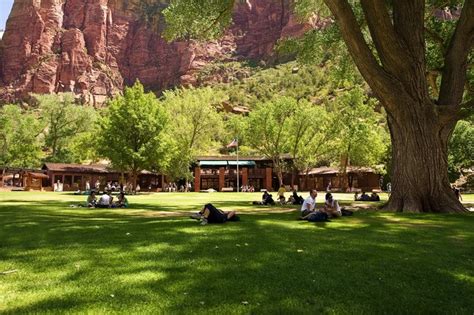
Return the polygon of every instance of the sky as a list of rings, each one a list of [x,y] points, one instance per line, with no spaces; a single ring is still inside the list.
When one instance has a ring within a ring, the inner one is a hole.
[[[12,6],[14,0],[0,0],[0,29],[5,29],[5,27],[6,21],[11,10]]]

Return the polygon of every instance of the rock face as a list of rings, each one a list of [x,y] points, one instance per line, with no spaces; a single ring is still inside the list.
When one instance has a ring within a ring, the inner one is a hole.
[[[137,8],[140,0],[15,0],[0,47],[0,101],[11,102],[27,98],[30,93],[72,92],[85,101],[97,106],[129,84],[138,79],[148,88],[159,91],[181,84],[195,84],[197,71],[214,60],[243,59],[263,60],[272,58],[274,46],[281,37],[298,36],[310,28],[315,27],[315,23],[299,24],[290,13],[288,1],[249,0],[238,3],[234,9],[234,24],[221,40],[204,43],[189,41],[167,43],[162,37],[159,30],[154,31],[139,14]]]

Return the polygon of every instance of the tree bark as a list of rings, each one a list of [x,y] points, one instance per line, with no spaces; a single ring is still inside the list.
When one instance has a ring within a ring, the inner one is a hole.
[[[6,172],[6,168],[4,166],[2,169],[2,173],[0,181],[0,187],[3,187],[4,185],[4,177]]]
[[[388,114],[388,120],[392,141],[392,161],[393,165],[392,176],[392,193],[388,202],[384,207],[385,210],[404,212],[432,212],[439,213],[458,212],[458,213],[467,211],[457,199],[450,186],[447,170],[447,151],[448,135],[438,132],[441,128],[435,114],[421,113],[416,109],[426,112],[426,108],[430,108],[431,106],[420,104],[412,104],[404,115],[398,117]]]

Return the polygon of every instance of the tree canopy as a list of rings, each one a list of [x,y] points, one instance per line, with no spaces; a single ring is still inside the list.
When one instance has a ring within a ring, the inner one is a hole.
[[[472,89],[472,45],[474,41],[474,0],[444,2],[419,0],[390,2],[370,0],[353,1],[343,0],[323,0],[331,14],[326,14],[318,0],[294,1],[294,12],[305,18],[315,15],[328,19],[330,25],[337,26],[337,31],[331,27],[310,31],[311,36],[323,36],[332,30],[336,36],[325,37],[331,39],[342,38],[355,65],[385,110],[392,141],[393,191],[386,208],[390,210],[417,212],[462,212],[467,211],[454,196],[449,186],[447,157],[448,143],[457,121],[466,112],[473,111]],[[218,4],[214,1],[172,0],[170,6],[164,12],[169,28],[167,32],[171,38],[196,37],[209,35],[209,29],[214,29],[211,35],[221,32],[229,23],[235,1],[223,1]],[[313,44],[319,42],[306,37],[305,43],[292,45],[311,58],[326,58]],[[439,16],[441,9],[446,15]]]
[[[86,133],[94,128],[96,120],[96,113],[92,107],[76,104],[73,93],[61,93],[59,94],[37,95],[35,96],[38,101],[41,120],[44,128],[44,136],[45,144],[50,151],[47,157],[49,161],[58,162],[71,162],[75,160],[73,156],[78,152],[74,152],[74,145],[78,145],[79,137],[84,137]]]
[[[42,127],[35,114],[30,112],[25,112],[19,107],[15,105],[6,105],[0,108],[0,166],[4,167],[8,166],[24,168],[32,168],[37,166],[43,156],[41,136]]]
[[[125,88],[123,96],[118,96],[111,100],[107,109],[101,121],[99,148],[100,153],[111,161],[113,168],[131,173],[134,190],[136,187],[136,178],[141,170],[156,170],[166,167],[168,156],[167,147],[168,143],[163,132],[169,122],[169,118],[165,109],[153,93],[145,93],[143,86],[138,81],[131,87]]]

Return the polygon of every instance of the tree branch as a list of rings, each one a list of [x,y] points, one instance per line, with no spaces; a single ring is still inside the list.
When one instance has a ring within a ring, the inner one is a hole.
[[[446,53],[446,49],[445,45],[444,40],[440,35],[426,27],[425,26],[425,31],[433,40],[439,44],[441,49],[444,55]]]
[[[466,0],[459,20],[450,42],[445,59],[438,104],[442,105],[446,105],[459,107],[462,100],[468,63],[468,56],[474,41],[474,0]]]
[[[401,86],[400,82],[396,80],[379,65],[367,44],[363,36],[353,11],[347,0],[324,0],[326,4],[334,15],[338,23],[341,33],[351,55],[356,65],[364,78],[387,110],[397,110],[395,104],[399,101],[399,97],[406,94]]]
[[[228,4],[218,15],[204,31],[203,33],[205,34],[209,32],[212,29],[219,23],[226,13],[229,13],[233,9],[235,2],[235,0],[228,0],[229,2]]]
[[[402,44],[394,29],[384,1],[376,0],[361,0],[362,7],[372,39],[377,50],[380,59],[384,68],[389,72],[393,74],[398,73],[402,70],[406,71],[410,62],[406,62],[410,59],[406,52],[408,50]]]

